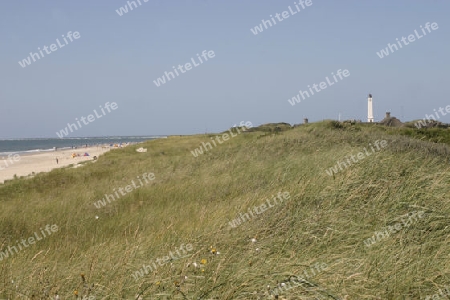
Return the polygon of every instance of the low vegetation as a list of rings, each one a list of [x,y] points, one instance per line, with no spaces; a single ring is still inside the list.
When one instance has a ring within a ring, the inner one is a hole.
[[[449,245],[450,181],[449,173],[450,135],[447,129],[392,128],[369,124],[326,121],[293,127],[288,124],[271,124],[255,128],[223,143],[196,158],[189,152],[211,138],[206,135],[174,136],[108,152],[95,162],[79,168],[62,168],[27,179],[14,179],[0,186],[0,255],[48,225],[57,224],[58,231],[2,259],[0,263],[0,299],[67,299],[200,299],[423,299],[450,284],[450,249]],[[346,157],[359,152],[377,140],[387,140],[387,147],[330,177],[325,171]],[[117,191],[144,173],[153,173],[156,179],[97,209],[93,203]],[[384,228],[399,223],[403,217],[423,210],[421,219],[368,247],[365,241]],[[290,198],[233,227],[229,223],[280,193],[289,192]],[[146,265],[156,264],[165,261],[142,276],[134,275]],[[194,248],[185,255],[178,255],[173,251],[189,244]],[[146,153],[135,152],[138,147],[148,148]]]

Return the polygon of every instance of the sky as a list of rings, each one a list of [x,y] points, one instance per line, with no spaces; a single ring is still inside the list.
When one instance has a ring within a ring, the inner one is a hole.
[[[136,6],[123,0],[74,1],[46,0],[3,1],[0,13],[0,36],[2,43],[0,59],[0,139],[19,138],[57,138],[57,133],[66,128],[68,137],[135,135],[182,135],[223,131],[243,121],[258,125],[277,122],[300,124],[306,117],[312,122],[328,119],[359,119],[367,122],[367,94],[372,93],[375,122],[383,119],[386,111],[403,121],[423,118],[450,104],[444,89],[448,81],[450,42],[450,0],[386,0],[370,1],[354,0],[314,0],[301,6],[297,0],[223,0],[135,0]],[[291,106],[288,100],[315,84],[326,82],[327,76],[332,83]],[[191,68],[157,86],[158,79],[179,65],[183,66],[191,62]],[[402,43],[382,58],[376,53],[403,38],[409,44]],[[271,14],[276,22],[256,34],[254,27],[270,19]],[[34,62],[29,56],[45,46],[48,52]],[[75,123],[85,117],[81,126],[69,132],[67,123]],[[333,75],[348,69],[342,79],[333,80]],[[419,37],[410,42],[406,39],[417,30]],[[450,123],[450,116],[440,115],[440,121]],[[105,109],[107,102],[117,104],[116,109]],[[439,27],[428,31],[424,27],[428,23]],[[78,32],[78,38],[66,39],[70,33]],[[204,51],[206,58],[200,64],[198,56]],[[97,114],[86,120],[96,110]],[[128,12],[119,9],[126,6]],[[31,64],[22,62],[28,58]]]

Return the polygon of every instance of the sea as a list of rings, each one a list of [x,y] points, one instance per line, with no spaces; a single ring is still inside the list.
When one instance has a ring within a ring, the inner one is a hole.
[[[0,140],[0,156],[14,153],[21,154],[45,152],[59,150],[81,148],[87,145],[89,146],[106,145],[111,146],[130,143],[131,144],[141,143],[145,141],[162,138],[167,138],[167,136],[113,136],[109,137],[94,137],[62,138],[35,138],[13,139],[6,139]]]

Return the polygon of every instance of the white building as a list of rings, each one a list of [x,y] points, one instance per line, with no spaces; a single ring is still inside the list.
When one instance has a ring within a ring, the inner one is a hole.
[[[368,96],[368,122],[371,123],[374,121],[373,113],[372,96],[370,93]]]

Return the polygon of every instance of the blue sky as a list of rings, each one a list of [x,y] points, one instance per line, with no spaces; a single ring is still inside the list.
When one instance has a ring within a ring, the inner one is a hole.
[[[423,118],[437,109],[450,104],[444,91],[448,78],[450,43],[449,1],[387,0],[372,1],[350,0],[312,0],[312,5],[256,35],[249,30],[273,15],[295,7],[293,0],[214,1],[210,0],[151,0],[120,16],[115,11],[128,4],[125,0],[100,1],[38,1],[25,0],[3,2],[0,14],[0,35],[2,43],[0,102],[0,138],[57,137],[56,132],[107,102],[117,102],[117,109],[72,133],[69,137],[113,135],[153,135],[190,134],[222,131],[241,121],[249,121],[256,125],[273,122],[301,123],[305,116],[311,121],[342,118],[367,120],[367,93],[373,94],[375,120],[382,119],[386,111],[403,120]],[[307,86],[324,81],[339,69],[349,69],[350,76],[293,106],[287,101]],[[214,50],[215,57],[158,87],[152,82],[175,66],[189,62],[204,50]],[[376,53],[402,37],[412,34],[428,22],[436,22],[440,28],[381,59]],[[78,31],[81,37],[23,68],[18,64],[32,52],[54,43],[70,31]],[[450,123],[450,116],[444,116],[441,121]]]

